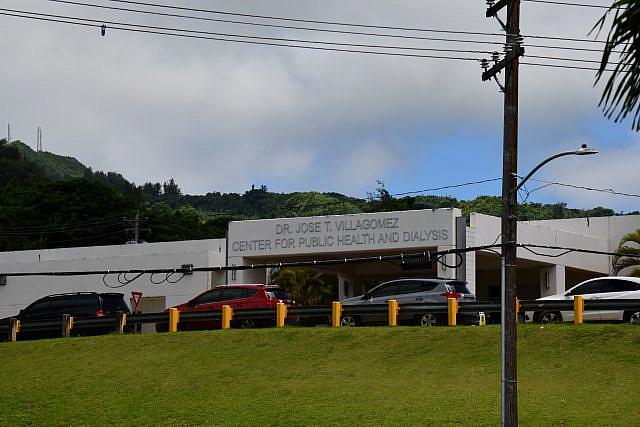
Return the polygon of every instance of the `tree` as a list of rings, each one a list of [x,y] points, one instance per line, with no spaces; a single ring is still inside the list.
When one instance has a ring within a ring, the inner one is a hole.
[[[614,273],[617,275],[623,270],[629,269],[628,274],[630,276],[640,277],[640,228],[634,232],[628,234],[623,237],[616,252],[623,255],[614,256],[612,261]]]
[[[163,191],[165,195],[169,196],[173,196],[177,197],[181,195],[181,191],[179,187],[175,182],[173,178],[172,177],[169,181],[164,183],[163,186]]]
[[[156,183],[154,184],[150,182],[146,182],[142,187],[142,190],[143,194],[153,200],[158,199],[162,192],[162,187],[160,183]]]
[[[601,31],[609,16],[613,14],[612,26],[608,34],[600,66],[596,76],[597,83],[612,69],[607,81],[599,104],[603,109],[605,116],[618,122],[626,118],[631,112],[633,116],[632,128],[640,132],[640,0],[616,0],[596,24],[592,30]]]
[[[337,295],[337,277],[308,270],[284,268],[285,269],[274,270],[271,277],[271,282],[287,290],[298,304],[305,306],[314,305],[328,305]]]
[[[394,210],[394,202],[395,200],[385,186],[384,181],[380,180],[377,180],[377,187],[373,193],[367,191],[367,196],[370,208],[373,211],[390,211]]]

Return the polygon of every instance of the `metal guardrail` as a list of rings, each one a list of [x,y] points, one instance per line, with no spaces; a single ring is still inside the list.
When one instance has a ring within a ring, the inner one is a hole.
[[[71,329],[80,331],[93,328],[111,328],[115,331],[122,330],[122,314],[97,317],[78,317],[73,319]],[[594,299],[584,301],[584,311],[600,310],[640,311],[640,299]],[[521,300],[519,304],[519,312],[562,311],[574,311],[574,300]],[[327,306],[293,307],[284,308],[283,303],[281,308],[284,312],[284,317],[307,318],[321,318],[331,322],[335,307]],[[339,316],[383,316],[391,312],[390,304],[344,305],[338,304],[340,311]],[[396,305],[399,314],[403,316],[430,313],[441,315],[447,314],[452,309],[448,304],[422,303],[418,304],[404,304]],[[261,320],[276,323],[279,309],[232,309],[231,318],[233,322],[245,320]],[[55,331],[64,331],[63,321],[69,321],[67,315],[64,319],[52,319],[20,322],[18,329],[20,333]],[[127,326],[146,324],[156,324],[165,325],[170,323],[170,313],[165,311],[161,313],[131,314],[124,316]],[[492,302],[462,302],[455,305],[455,313],[499,313],[502,305]],[[204,310],[179,313],[179,322],[198,321],[224,321],[221,310]],[[10,320],[0,321],[0,337],[12,336]]]
[[[585,311],[594,310],[631,310],[640,309],[640,299],[584,299]],[[574,300],[520,300],[520,311],[541,311],[545,310],[568,311],[573,311],[574,307]]]
[[[168,323],[168,313],[165,312],[161,313],[157,313],[135,314],[127,314],[127,324],[137,324],[160,323]]]

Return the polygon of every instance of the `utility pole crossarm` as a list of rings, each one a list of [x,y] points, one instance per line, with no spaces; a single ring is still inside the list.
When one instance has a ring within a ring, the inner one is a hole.
[[[511,0],[499,0],[496,4],[489,7],[486,12],[486,17],[489,18],[495,16],[496,16],[499,11],[506,6],[507,6],[510,1]]]
[[[492,78],[504,69],[507,65],[515,59],[519,57],[524,55],[524,48],[521,46],[516,46],[512,51],[507,54],[505,58],[500,61],[482,74],[482,80],[486,81]]]

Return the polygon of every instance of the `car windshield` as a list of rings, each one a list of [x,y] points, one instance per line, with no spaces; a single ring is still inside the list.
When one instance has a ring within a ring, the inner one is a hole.
[[[293,299],[291,295],[289,293],[282,289],[268,289],[270,290],[265,290],[265,291],[267,295],[270,299],[287,300],[291,300]]]
[[[449,282],[448,285],[453,286],[455,290],[455,292],[463,294],[469,294],[471,293],[467,286],[467,282]]]
[[[123,294],[101,294],[102,302],[102,306],[103,310],[110,313],[118,311],[129,312],[129,308],[123,298]]]

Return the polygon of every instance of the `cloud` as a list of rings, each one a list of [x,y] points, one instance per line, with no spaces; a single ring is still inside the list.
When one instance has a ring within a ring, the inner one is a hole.
[[[640,169],[636,167],[640,161],[640,137],[636,137],[634,142],[622,148],[608,150],[593,156],[566,158],[550,164],[548,170],[540,173],[541,179],[581,186],[639,195],[638,184],[640,180]],[[629,197],[602,192],[556,186],[548,187],[547,194],[568,202],[570,206],[586,208],[597,206],[603,206],[628,212],[639,210],[638,197]],[[543,185],[543,183],[536,183],[536,185]]]
[[[333,53],[172,38],[107,30],[107,37],[100,37],[100,31],[0,17],[0,49],[12,53],[0,69],[0,119],[12,122],[17,137],[33,142],[37,125],[45,129],[45,150],[74,156],[95,169],[116,170],[138,183],[175,178],[186,192],[243,191],[252,184],[264,184],[279,191],[306,190],[338,191],[362,194],[375,186],[375,179],[401,180],[403,189],[419,187],[407,172],[430,159],[416,157],[454,144],[459,135],[482,134],[482,139],[501,138],[502,99],[494,82],[480,82],[480,67],[476,63]],[[205,2],[207,8],[234,9],[260,14],[333,19],[342,21],[497,32],[497,22],[484,18],[484,3],[428,2],[371,0],[310,2],[248,1],[239,4],[216,1]],[[535,149],[548,152],[555,143],[576,137],[575,129],[592,118],[597,97],[592,73],[522,66],[521,98],[523,154],[535,159]],[[108,14],[94,10],[42,2],[26,6],[22,1],[8,0],[9,7],[160,25],[200,28],[215,31],[352,42],[459,48],[455,43],[397,39],[379,39],[275,29],[271,30],[152,17]],[[523,5],[523,33],[583,36],[598,16],[594,11],[576,13],[572,8],[541,8]],[[449,182],[478,178],[475,150],[483,149],[469,143],[457,152],[457,171],[438,174]],[[183,1],[186,6],[203,7],[203,1]],[[546,50],[526,47],[529,54],[545,54]],[[464,44],[466,48],[485,49],[484,45]],[[540,40],[526,39],[528,44],[543,44]]]

